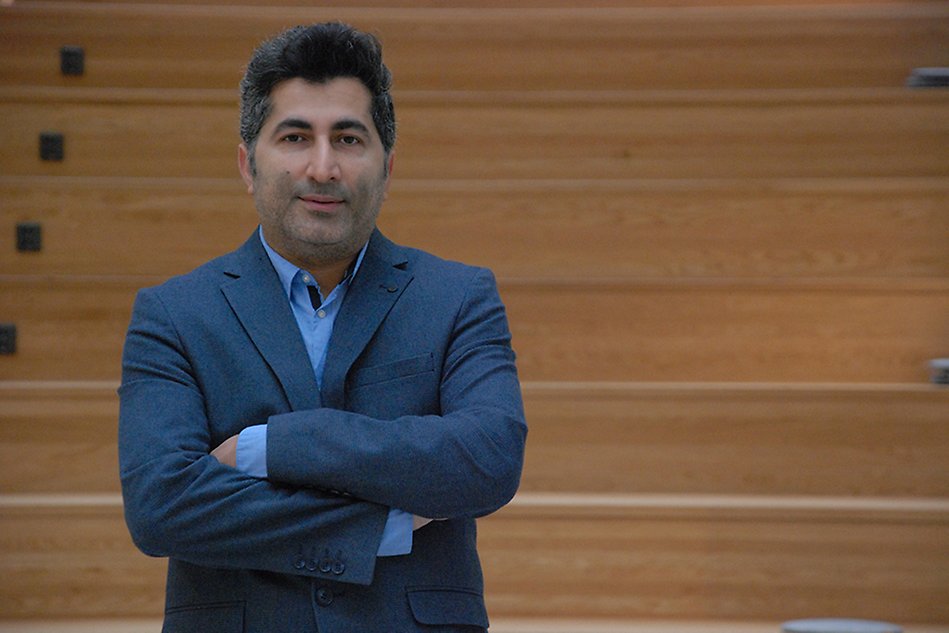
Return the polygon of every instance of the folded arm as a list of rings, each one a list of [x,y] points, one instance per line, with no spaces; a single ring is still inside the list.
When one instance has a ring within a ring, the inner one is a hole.
[[[219,442],[212,439],[204,397],[170,317],[155,293],[143,292],[137,300],[125,347],[120,403],[119,444],[121,479],[127,523],[135,543],[149,555],[169,556],[196,564],[218,567],[266,570],[294,574],[320,576],[319,566],[308,564],[327,553],[345,561],[344,569],[332,579],[368,585],[374,569],[376,548],[380,540],[389,509],[379,504],[317,490],[278,485],[248,476],[219,462],[209,453]]]

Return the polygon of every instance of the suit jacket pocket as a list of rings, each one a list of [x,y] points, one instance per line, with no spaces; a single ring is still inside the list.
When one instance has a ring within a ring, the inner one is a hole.
[[[244,612],[245,602],[235,602],[204,604],[167,608],[162,633],[191,633],[198,631],[205,633],[241,633],[244,629]]]
[[[450,587],[408,587],[407,592],[408,601],[414,617],[420,624],[445,626],[450,625],[478,627],[485,630],[488,626],[488,619],[482,593],[471,589]]]
[[[354,371],[351,386],[354,388],[434,371],[434,360],[432,352],[391,362],[362,368]]]

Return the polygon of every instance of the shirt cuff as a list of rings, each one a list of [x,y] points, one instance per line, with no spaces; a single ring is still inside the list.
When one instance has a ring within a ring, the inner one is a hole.
[[[413,515],[393,507],[389,512],[388,517],[377,554],[378,557],[403,555],[411,553],[413,536]]]
[[[236,450],[236,465],[237,469],[251,476],[263,479],[267,479],[267,425],[255,425],[245,428],[239,435]]]

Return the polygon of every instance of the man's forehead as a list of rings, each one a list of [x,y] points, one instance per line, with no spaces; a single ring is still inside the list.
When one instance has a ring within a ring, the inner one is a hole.
[[[371,122],[371,96],[367,88],[358,79],[350,77],[340,77],[322,82],[313,82],[300,78],[289,79],[275,85],[270,94],[271,107],[269,118],[282,120],[288,117],[304,120],[314,117],[325,119],[326,117],[359,120],[367,123]]]

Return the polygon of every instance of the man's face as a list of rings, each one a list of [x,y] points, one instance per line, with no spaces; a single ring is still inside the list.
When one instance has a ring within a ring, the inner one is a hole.
[[[308,270],[351,259],[369,238],[387,191],[392,162],[391,156],[387,157],[373,122],[370,110],[371,94],[358,79],[346,77],[315,84],[297,77],[277,84],[271,92],[271,110],[262,128],[253,151],[256,174],[251,168],[251,155],[242,143],[239,152],[240,171],[249,191],[254,197],[265,239],[276,251],[295,264]]]

